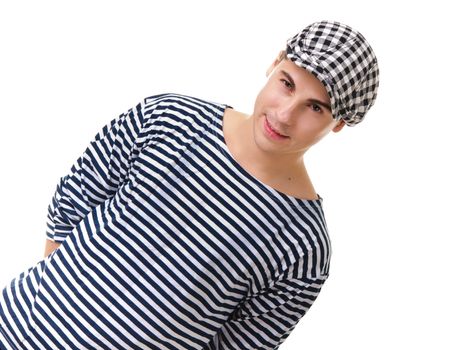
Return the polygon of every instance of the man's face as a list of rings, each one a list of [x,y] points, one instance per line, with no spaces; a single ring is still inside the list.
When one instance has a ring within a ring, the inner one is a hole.
[[[254,138],[257,146],[265,152],[283,155],[287,154],[298,159],[314,144],[315,144],[333,129],[337,133],[344,125],[344,121],[336,122],[333,118],[329,108],[330,100],[327,91],[321,82],[313,75],[289,60],[280,60],[276,59],[267,72],[269,79],[256,98],[253,115],[254,119]]]

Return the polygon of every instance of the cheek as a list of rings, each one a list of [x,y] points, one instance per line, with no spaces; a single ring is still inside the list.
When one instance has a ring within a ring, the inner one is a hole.
[[[302,123],[299,128],[300,129],[300,133],[302,136],[303,140],[308,141],[316,142],[320,140],[322,138],[329,132],[328,128],[327,128],[323,126],[317,124],[319,123],[313,123],[309,121],[309,122],[306,123]]]
[[[276,100],[280,99],[283,95],[284,91],[283,87],[275,82],[271,82],[268,84],[266,84],[264,91],[266,95],[269,99]]]
[[[261,89],[258,95],[256,100],[257,104],[262,105],[273,106],[279,103],[280,98],[280,94],[278,89],[275,87],[269,82]]]
[[[266,99],[264,95],[262,89],[257,96],[254,105],[254,114],[256,115],[261,114],[263,109],[265,105],[267,105]]]

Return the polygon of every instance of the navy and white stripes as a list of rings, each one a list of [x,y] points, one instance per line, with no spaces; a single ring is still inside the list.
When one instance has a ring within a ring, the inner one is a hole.
[[[224,110],[228,106],[176,94],[164,94],[148,98],[104,127],[72,167],[69,174],[61,178],[49,208],[46,231],[48,238],[62,243],[60,248],[12,281],[3,291],[0,300],[0,347],[19,349],[277,349],[315,300],[328,275],[331,250],[320,196],[317,200],[297,199],[274,190],[247,173],[231,156],[223,138],[222,123]]]

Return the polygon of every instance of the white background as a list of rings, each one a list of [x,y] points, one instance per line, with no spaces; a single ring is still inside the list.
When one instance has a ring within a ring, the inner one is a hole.
[[[4,285],[22,271],[42,258],[45,240],[45,221],[48,205],[60,177],[64,175],[103,125],[147,96],[164,92],[177,92],[228,104],[243,112],[250,113],[257,93],[266,80],[265,71],[287,39],[308,24],[323,19],[342,21],[361,31],[370,42],[379,59],[381,83],[377,102],[362,124],[328,136],[308,152],[307,165],[317,191],[322,196],[333,248],[330,277],[316,302],[280,349],[465,349],[466,302],[465,269],[465,148],[465,33],[462,12],[454,2],[442,1],[441,5],[412,1],[266,1],[134,1],[18,1],[0,4],[0,285]]]

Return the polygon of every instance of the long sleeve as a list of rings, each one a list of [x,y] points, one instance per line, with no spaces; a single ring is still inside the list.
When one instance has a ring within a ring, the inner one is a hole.
[[[60,240],[68,237],[60,248],[13,280],[0,295],[0,326],[15,348],[146,349],[235,349],[277,349],[313,303],[328,275],[331,249],[321,199],[310,201],[289,196],[272,189],[244,170],[231,155],[225,142],[223,127],[226,105],[172,93],[146,98],[143,104],[122,115],[102,130],[57,189],[51,209],[50,234]]]
[[[265,292],[257,295],[246,301],[223,327],[211,344],[211,349],[256,349],[277,349],[284,341],[295,327],[298,322],[305,314],[316,299],[326,278],[315,278],[313,279],[290,279],[279,281]]]
[[[48,239],[58,242],[62,242],[92,208],[97,206],[113,195],[127,178],[131,163],[136,151],[135,142],[142,128],[144,116],[144,103],[139,103],[138,105],[112,120],[99,131],[85,151],[76,161],[71,168],[70,173],[60,179],[48,209],[46,233]]]

